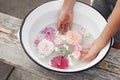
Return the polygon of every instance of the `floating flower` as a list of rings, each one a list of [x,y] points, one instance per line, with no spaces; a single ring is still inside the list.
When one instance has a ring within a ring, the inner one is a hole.
[[[63,46],[58,46],[60,47],[56,47],[58,48],[56,52],[57,54],[62,55],[67,55],[68,53],[68,49],[67,48]]]
[[[39,41],[38,39],[34,41],[34,44],[37,44],[35,45],[39,44],[40,40]]]
[[[40,32],[43,34],[45,34],[45,38],[48,40],[53,41],[56,33],[56,30],[54,28],[50,27],[46,27],[45,29]]]
[[[79,59],[81,55],[82,46],[81,45],[77,45],[76,44],[75,49],[72,54],[74,58],[75,57],[77,59]]]
[[[80,43],[82,39],[82,37],[79,33],[71,31],[68,31],[66,35],[66,40],[68,44],[76,45]]]
[[[46,35],[45,38],[50,41],[53,41],[54,40],[54,36],[52,35]]]
[[[90,34],[84,27],[80,27],[79,32],[80,30],[80,32],[84,37],[88,37]]]
[[[58,45],[62,44],[62,40],[59,38],[55,38],[54,41],[55,44]]]
[[[53,59],[51,61],[51,66],[57,68],[61,69],[65,69],[68,68],[68,60],[63,56],[55,56],[57,57],[53,57]]]
[[[41,33],[46,35],[47,36],[51,35],[55,35],[56,31],[54,28],[50,27],[46,27],[45,29],[41,31]]]
[[[50,41],[46,39],[43,39],[38,45],[38,51],[39,55],[43,55],[46,56],[51,54],[54,49],[54,44]]]

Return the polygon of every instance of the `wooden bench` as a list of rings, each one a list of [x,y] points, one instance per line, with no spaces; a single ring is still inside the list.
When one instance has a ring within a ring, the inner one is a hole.
[[[107,56],[104,60],[94,67],[88,70],[82,72],[74,73],[67,75],[69,74],[59,74],[45,69],[37,65],[31,60],[30,59],[23,50],[18,39],[17,38],[17,33],[20,28],[22,21],[22,20],[2,13],[0,13],[0,61],[1,61],[8,64],[20,69],[28,72],[37,76],[41,77],[41,80],[120,80],[120,51],[117,50],[112,48]]]

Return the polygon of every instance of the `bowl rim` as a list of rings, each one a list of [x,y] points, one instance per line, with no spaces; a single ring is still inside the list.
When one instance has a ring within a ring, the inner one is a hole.
[[[23,29],[23,26],[27,18],[32,13],[32,11],[34,11],[36,8],[38,8],[39,6],[41,6],[41,5],[39,5],[30,11],[25,17],[23,20],[23,21],[20,27],[20,31],[19,31],[19,39],[20,39],[20,43],[21,43],[21,45],[26,54],[27,54],[27,56],[35,63],[39,66],[50,71],[52,71],[56,73],[69,73],[70,74],[70,73],[78,73],[79,72],[85,71],[95,66],[95,65],[99,64],[107,55],[108,54],[111,48],[112,45],[112,38],[110,39],[110,44],[107,52],[106,52],[105,56],[99,62],[93,65],[92,66],[82,70],[78,70],[78,71],[72,71],[72,72],[68,72],[66,71],[66,72],[62,72],[62,71],[56,71],[57,70],[50,69],[40,64],[31,57],[25,48],[22,40],[22,29]],[[76,2],[79,2],[83,4],[86,5],[94,9],[103,17],[107,23],[107,21],[104,16],[100,13],[101,12],[96,9],[96,8],[93,7],[93,6],[91,6],[88,4],[81,1],[76,1]],[[51,1],[45,2],[44,4],[47,3],[51,2]],[[42,4],[42,5],[44,5]],[[56,1],[56,0],[55,0]]]

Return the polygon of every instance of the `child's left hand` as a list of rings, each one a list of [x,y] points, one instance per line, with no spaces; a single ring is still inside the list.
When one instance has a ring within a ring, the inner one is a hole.
[[[106,41],[103,40],[105,39],[99,38],[95,40],[90,47],[82,51],[82,53],[80,59],[82,61],[91,61],[96,58],[99,53],[102,49],[103,48],[104,48],[107,43]]]

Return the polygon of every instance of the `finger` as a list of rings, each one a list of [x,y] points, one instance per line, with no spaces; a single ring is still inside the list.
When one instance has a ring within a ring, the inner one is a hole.
[[[70,25],[71,24],[67,23],[68,27],[67,26],[67,31],[71,30],[70,29]]]
[[[61,34],[64,34],[65,32],[64,28],[65,29],[64,27],[66,26],[63,24],[62,23]]]
[[[88,54],[80,59],[82,60],[80,61],[89,61],[93,59],[93,56],[89,51]]]
[[[81,54],[87,54],[88,52],[88,50],[83,50],[82,49]]]
[[[97,56],[98,52],[95,52],[98,50],[95,48],[91,48],[88,52],[88,54],[82,58],[81,57],[81,61],[91,61]]]
[[[67,32],[68,28],[68,24],[65,24],[64,31]]]
[[[59,31],[62,35],[62,23],[60,29],[59,27]]]
[[[72,22],[70,22],[69,25],[69,30],[71,30],[72,26]]]
[[[88,54],[81,54],[80,56],[80,60],[85,56]]]
[[[82,51],[80,51],[84,53],[89,51],[89,48],[82,48]]]
[[[80,60],[84,62],[89,61],[91,61],[95,58],[97,57],[94,55],[90,55],[89,53],[87,54],[80,59]]]
[[[67,33],[68,28],[68,24],[66,23],[67,24],[63,24],[62,30],[63,28],[62,33],[63,35],[66,31]]]
[[[81,53],[80,60],[85,56],[87,55],[89,50],[87,48],[83,48],[81,52],[80,50]]]
[[[62,24],[61,21],[58,21],[57,26],[57,30],[60,31],[61,25]]]

